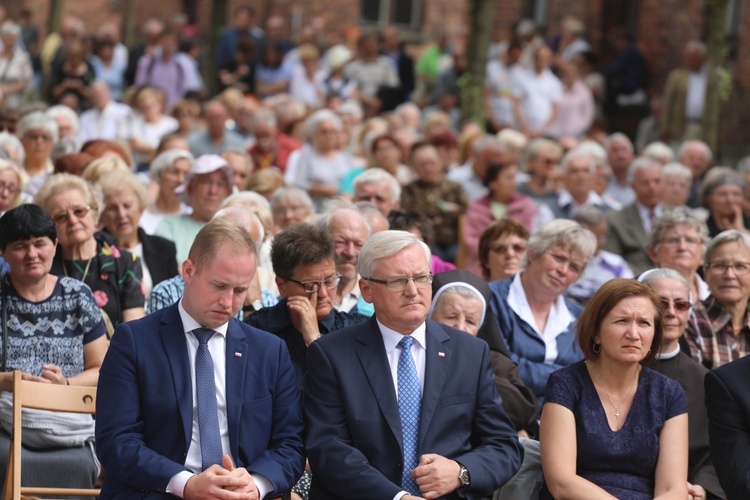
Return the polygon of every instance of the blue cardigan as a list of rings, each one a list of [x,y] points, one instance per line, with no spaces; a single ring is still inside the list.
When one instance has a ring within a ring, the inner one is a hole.
[[[548,378],[551,373],[562,367],[583,359],[583,354],[576,341],[576,329],[577,319],[582,311],[582,306],[566,299],[564,304],[575,319],[569,326],[568,331],[560,334],[556,339],[557,343],[558,355],[553,363],[545,363],[546,348],[542,338],[510,308],[507,298],[514,276],[504,280],[490,283],[491,295],[490,306],[498,321],[500,330],[513,359],[518,365],[519,374],[524,383],[533,390],[538,399],[541,408],[544,401],[544,395]]]

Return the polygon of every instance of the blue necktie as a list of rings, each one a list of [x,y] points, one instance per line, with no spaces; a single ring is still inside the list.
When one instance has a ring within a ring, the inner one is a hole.
[[[209,340],[216,332],[210,329],[200,328],[192,331],[199,343],[195,361],[197,409],[202,463],[202,471],[215,464],[221,464],[223,453],[219,427],[214,370],[213,362],[207,344]]]
[[[411,347],[415,338],[406,335],[398,344],[401,350],[397,368],[398,386],[398,399],[403,441],[403,456],[402,489],[413,495],[420,496],[421,492],[415,481],[408,473],[418,465],[418,443],[421,402],[420,385],[414,360],[411,353]]]

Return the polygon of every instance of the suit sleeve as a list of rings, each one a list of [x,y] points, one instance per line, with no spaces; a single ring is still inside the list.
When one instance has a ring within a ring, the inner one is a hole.
[[[623,256],[624,251],[620,235],[619,234],[619,225],[615,215],[619,212],[613,212],[608,218],[608,230],[604,249],[617,255]]]
[[[725,384],[721,377],[716,372],[707,372],[705,379],[706,406],[708,410],[710,454],[722,487],[729,500],[750,498],[750,426],[748,422],[749,415],[747,405],[741,403]],[[728,372],[734,374],[738,372]]]
[[[108,475],[112,475],[116,480],[134,488],[155,491],[165,491],[169,480],[177,473],[188,470],[184,465],[168,459],[146,446],[143,433],[144,426],[142,400],[134,339],[134,333],[127,324],[121,324],[117,328],[100,371],[97,394],[96,411],[96,443],[97,455]],[[179,423],[165,423],[165,425],[179,425]]]
[[[314,480],[335,497],[381,500],[387,498],[392,498],[401,491],[401,487],[393,483],[379,471],[370,465],[366,457],[353,444],[343,399],[340,391],[338,378],[325,351],[321,348],[319,342],[313,342],[308,349],[308,363],[309,369],[305,378],[305,389],[303,393],[303,405],[306,428],[306,437],[305,442]]]
[[[303,440],[303,424],[300,406],[298,385],[293,366],[286,348],[283,342],[279,341],[274,344],[278,346],[277,355],[278,359],[275,385],[272,389],[273,395],[273,419],[270,437],[265,451],[246,467],[251,472],[258,472],[270,480],[274,487],[274,492],[279,493],[291,489],[302,474],[305,463],[305,456]]]
[[[524,450],[518,439],[515,429],[503,410],[501,401],[495,389],[489,349],[483,342],[480,374],[478,378],[476,391],[477,397],[472,426],[471,441],[472,450],[456,457],[449,457],[465,466],[469,471],[471,483],[464,494],[470,498],[490,496],[499,485],[503,485],[514,476],[519,469],[523,460]]]

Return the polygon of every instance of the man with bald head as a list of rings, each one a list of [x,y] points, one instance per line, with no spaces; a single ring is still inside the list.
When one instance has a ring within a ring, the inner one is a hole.
[[[226,123],[229,117],[229,113],[225,104],[217,100],[212,100],[205,104],[203,110],[203,117],[206,123],[206,130],[192,132],[188,138],[191,153],[196,157],[206,154],[215,154],[220,155],[229,150],[243,150],[244,140],[235,132],[226,128]]]
[[[370,305],[362,300],[358,282],[360,278],[357,269],[359,252],[369,237],[370,229],[363,214],[354,208],[344,208],[336,208],[324,214],[317,222],[318,227],[327,231],[334,243],[336,255],[336,270],[341,276],[341,282],[337,288],[334,297],[334,306],[338,311],[355,312],[369,316],[374,312]]]
[[[368,168],[356,177],[353,182],[354,193],[353,200],[355,203],[360,202],[369,202],[378,207],[384,216],[387,216],[389,212],[400,207],[401,190],[401,186],[396,178],[386,171],[380,168]]]

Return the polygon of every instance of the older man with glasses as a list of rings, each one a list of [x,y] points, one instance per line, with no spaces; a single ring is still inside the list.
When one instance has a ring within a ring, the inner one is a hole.
[[[301,223],[289,227],[275,236],[271,249],[271,259],[276,281],[282,300],[275,306],[258,310],[246,319],[246,323],[279,336],[286,342],[300,386],[307,370],[306,358],[308,346],[323,335],[335,330],[366,321],[364,316],[337,311],[334,307],[334,297],[342,276],[335,269],[335,244],[326,230]]]

